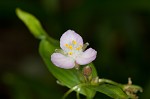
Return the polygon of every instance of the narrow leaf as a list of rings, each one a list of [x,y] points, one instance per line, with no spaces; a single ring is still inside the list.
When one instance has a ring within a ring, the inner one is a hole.
[[[46,40],[42,40],[40,43],[39,49],[40,53],[40,55],[41,55],[49,70],[62,84],[70,88],[71,88],[77,85],[82,83],[82,82],[78,74],[76,69],[67,69],[69,70],[64,69],[54,66],[50,60],[50,56],[54,51],[56,48],[56,47],[52,45]],[[85,95],[89,97],[94,97],[96,91],[90,90],[92,89],[82,87],[80,91],[80,93]],[[94,74],[95,76],[96,74],[96,73],[95,69],[93,65],[91,65],[94,71],[93,70]]]
[[[98,86],[90,86],[90,88],[94,90],[102,93],[111,97],[111,98],[118,99],[128,99],[128,96],[122,91],[124,90],[122,90],[118,87],[113,85],[107,84],[101,84]]]
[[[53,65],[50,59],[52,53],[54,53],[55,49],[58,49],[59,47],[59,42],[56,40],[48,36],[44,29],[42,27],[40,23],[36,17],[35,17],[31,14],[21,10],[22,9],[16,9],[16,12],[19,18],[23,21],[30,31],[36,38],[41,39],[40,45],[39,46],[39,50],[40,54],[43,59],[49,70],[58,80],[61,84],[66,86],[70,88],[72,88],[77,85],[83,83],[82,79],[79,78],[81,78],[79,72],[76,71],[78,70],[72,69],[67,70],[65,69],[59,68]],[[78,92],[80,93],[87,96],[88,97],[94,97],[96,92],[96,91],[93,90],[85,87],[81,87],[81,90]],[[95,68],[93,64],[90,64],[90,65],[92,68],[93,72],[93,76],[96,77],[97,75],[96,69]]]
[[[37,38],[40,39],[44,38],[46,33],[43,29],[40,23],[37,19],[37,18],[30,14],[18,8],[16,10],[17,15],[25,24],[29,29],[32,34]]]
[[[42,39],[47,39],[49,42],[54,44],[58,46],[59,42],[58,44],[58,41],[48,36],[48,35],[44,29],[43,28],[41,24],[37,18],[31,14],[22,10],[18,8],[16,9],[16,13],[20,20],[22,20],[29,30],[35,37],[35,38]]]

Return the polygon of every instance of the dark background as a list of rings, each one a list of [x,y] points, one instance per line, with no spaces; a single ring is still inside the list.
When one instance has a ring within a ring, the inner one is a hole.
[[[49,34],[52,38],[59,39],[63,32],[69,29],[73,29],[82,36],[85,42],[89,42],[91,47],[97,50],[98,54],[96,59],[94,62],[96,69],[97,67],[98,73],[100,78],[104,78],[111,79],[117,82],[123,83],[127,83],[127,78],[130,77],[132,78],[133,84],[137,84],[143,87],[144,91],[141,95],[139,93],[140,99],[150,99],[150,72],[149,68],[150,64],[150,0],[0,0],[0,98],[3,99],[60,99],[63,94],[69,89],[56,84],[56,80],[51,74],[43,62],[38,52],[38,46],[39,40],[35,39],[30,33],[27,28],[17,17],[14,10],[18,7],[36,16],[41,22],[44,28]],[[110,98],[102,94],[98,93],[94,99],[110,99]],[[69,96],[73,99],[71,96],[75,97],[74,93]]]

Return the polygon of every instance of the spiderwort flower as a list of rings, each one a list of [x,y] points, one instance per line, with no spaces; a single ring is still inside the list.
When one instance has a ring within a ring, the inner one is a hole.
[[[88,48],[86,51],[85,48],[87,47],[88,43],[84,44],[83,45],[83,40],[81,36],[74,31],[72,30],[68,30],[61,36],[60,41],[60,45],[61,49],[60,50],[56,50],[56,52],[51,55],[51,61],[57,66],[61,68],[70,69],[74,67],[75,67],[76,64],[81,65],[85,65],[93,61],[94,60],[95,60],[97,53],[98,52],[91,48]]]

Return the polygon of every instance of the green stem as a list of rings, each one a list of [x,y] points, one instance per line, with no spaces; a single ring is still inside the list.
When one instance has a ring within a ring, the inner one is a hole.
[[[76,92],[77,99],[80,99],[79,91]]]
[[[118,86],[121,88],[123,88],[123,85],[113,81],[108,79],[99,79],[99,83],[101,84],[102,83],[106,83]]]
[[[77,88],[75,88],[76,86],[72,88],[66,92],[62,98],[62,99],[66,99],[67,96]]]
[[[75,69],[78,77],[81,83],[82,81],[84,84],[85,80],[84,77],[82,73],[82,70],[81,70],[79,65],[77,64],[76,63],[76,68]]]
[[[81,99],[79,97],[79,93],[80,89],[84,86],[88,86],[90,84],[83,83],[81,84],[79,84],[73,87],[68,91],[66,92],[62,98],[62,99],[66,99],[67,96],[72,92],[76,90],[77,90],[77,99]]]
[[[92,99],[94,98],[89,97],[86,97],[86,99]]]

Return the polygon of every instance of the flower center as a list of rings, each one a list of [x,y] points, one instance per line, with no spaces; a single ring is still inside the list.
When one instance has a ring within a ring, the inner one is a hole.
[[[82,45],[79,44],[74,40],[71,41],[73,42],[65,44],[64,47],[65,45],[67,55],[75,59],[78,55],[82,53]]]

